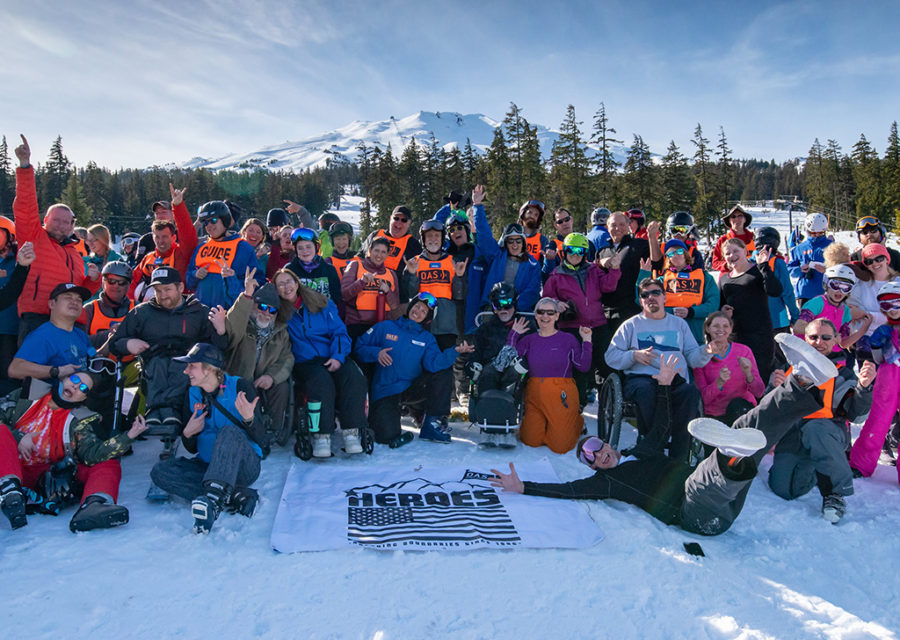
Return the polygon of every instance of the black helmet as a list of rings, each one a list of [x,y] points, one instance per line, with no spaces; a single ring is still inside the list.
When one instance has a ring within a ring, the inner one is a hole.
[[[512,306],[516,306],[517,292],[513,284],[500,281],[494,284],[489,293],[488,300],[494,309],[505,307],[510,303],[505,301],[511,301]]]
[[[440,220],[432,219],[428,219],[423,222],[419,230],[420,241],[423,247],[425,246],[425,231],[440,231],[441,235],[441,247],[443,248],[446,238],[446,230],[444,224]]]
[[[325,212],[319,216],[318,221],[320,228],[329,229],[331,225],[341,221],[340,217],[336,214],[332,212]]]
[[[639,228],[644,226],[646,222],[646,217],[644,213],[641,209],[637,208],[633,208],[624,213],[629,220],[633,220],[637,222]]]
[[[611,213],[609,209],[605,207],[598,207],[593,210],[591,214],[591,225],[600,225],[605,226]]]
[[[674,235],[673,229],[677,227],[686,229],[680,233],[686,235],[690,234],[694,229],[694,219],[692,215],[685,211],[678,211],[669,215],[666,224],[667,235],[671,236]]]
[[[332,240],[339,235],[346,234],[353,238],[353,227],[347,222],[340,221],[332,224],[328,231],[329,236]]]
[[[227,230],[233,222],[232,212],[226,202],[219,200],[215,201],[210,201],[202,205],[198,209],[198,221],[203,223],[210,218],[217,217],[221,219]]]
[[[780,232],[776,228],[769,226],[765,226],[757,229],[754,238],[754,243],[757,248],[764,246],[768,246],[775,250],[777,250],[781,242]]]

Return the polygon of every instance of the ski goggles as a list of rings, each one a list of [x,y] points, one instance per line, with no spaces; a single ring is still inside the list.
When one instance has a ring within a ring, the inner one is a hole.
[[[537,207],[543,212],[546,208],[544,203],[538,200],[530,200],[526,203],[525,208],[532,207]]]
[[[201,220],[201,222],[204,226],[217,223],[219,221],[219,217],[215,216],[205,218]]]
[[[90,389],[86,383],[82,382],[81,378],[78,375],[74,374],[69,376],[69,380],[74,384],[76,388],[84,394],[88,393]]]
[[[570,246],[564,246],[564,252],[568,254],[574,255],[583,256],[587,253],[587,249],[582,247]]]
[[[278,307],[276,306],[269,305],[262,303],[257,304],[257,308],[262,311],[274,315],[278,313]]]
[[[514,306],[514,302],[513,298],[498,298],[496,302],[492,302],[492,307],[496,310],[501,310],[511,308]]]
[[[121,241],[124,247],[128,247],[133,245],[137,243],[137,239],[133,238],[125,238]]]
[[[690,226],[685,226],[680,225],[676,226],[669,227],[671,233],[676,234],[687,235],[691,231],[692,227]]]
[[[591,466],[595,460],[597,455],[607,445],[604,441],[597,437],[592,436],[586,439],[582,445],[578,453],[578,460],[587,466]]]
[[[111,359],[103,357],[95,357],[89,361],[87,370],[92,373],[114,375],[116,368],[116,363]]]
[[[828,288],[834,291],[846,294],[849,294],[852,290],[854,285],[850,282],[845,280],[835,279],[828,279],[827,284]]]
[[[876,263],[880,263],[885,262],[887,258],[883,255],[879,255],[872,258],[867,258],[863,261],[866,266],[870,266]]]
[[[421,232],[423,233],[427,231],[438,231],[443,233],[444,229],[444,226],[442,222],[438,220],[430,219],[423,222],[421,228]]]
[[[437,305],[437,301],[436,297],[432,294],[428,292],[420,292],[416,297],[416,299],[425,303],[430,309],[434,309]]]
[[[896,299],[886,300],[879,300],[879,306],[882,311],[887,312],[896,310],[900,310],[900,298]]]
[[[677,255],[684,255],[685,251],[684,249],[679,247],[680,248],[674,248],[666,251],[666,257],[671,258]]]
[[[857,231],[870,230],[879,230],[881,224],[879,220],[872,216],[867,216],[858,220],[856,227]]]
[[[296,228],[291,234],[291,240],[292,244],[296,244],[296,242],[301,241],[316,242],[317,237],[315,233],[312,229],[304,228]]]

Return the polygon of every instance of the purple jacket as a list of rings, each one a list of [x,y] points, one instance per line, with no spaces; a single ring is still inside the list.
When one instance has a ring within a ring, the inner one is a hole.
[[[606,271],[593,262],[587,265],[586,273],[580,275],[563,265],[557,267],[546,281],[543,290],[543,295],[565,302],[573,302],[576,309],[575,319],[560,320],[558,324],[559,328],[576,328],[581,326],[598,327],[606,324],[601,298],[602,293],[615,291],[621,272],[617,269]],[[584,287],[580,281],[580,277],[584,278]]]

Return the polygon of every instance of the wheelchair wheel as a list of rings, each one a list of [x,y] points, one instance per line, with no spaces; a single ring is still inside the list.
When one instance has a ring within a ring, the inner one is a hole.
[[[598,430],[598,436],[612,447],[617,448],[620,437],[623,414],[623,396],[621,380],[617,374],[610,374],[604,381],[600,389],[598,401],[598,414],[597,418]]]

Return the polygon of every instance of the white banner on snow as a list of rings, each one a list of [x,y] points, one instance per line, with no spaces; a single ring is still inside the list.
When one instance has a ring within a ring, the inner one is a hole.
[[[275,550],[285,553],[358,547],[380,550],[463,550],[483,548],[523,548],[527,547],[580,548],[595,545],[603,536],[583,505],[570,501],[505,493],[494,489],[489,482],[490,468],[466,467],[413,468],[405,466],[355,467],[295,463],[289,472],[273,527],[271,543]],[[559,482],[558,477],[547,460],[517,466],[520,477],[539,482]]]

